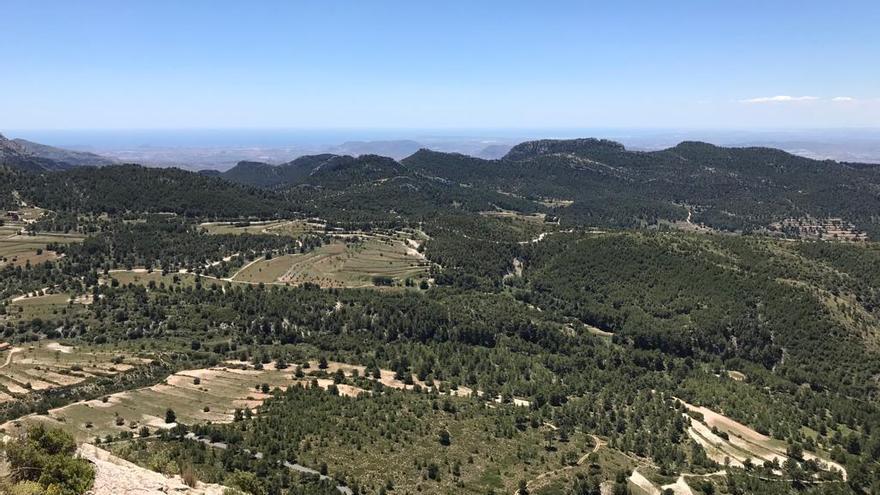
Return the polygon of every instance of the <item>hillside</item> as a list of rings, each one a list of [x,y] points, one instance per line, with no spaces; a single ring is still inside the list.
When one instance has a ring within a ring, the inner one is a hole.
[[[548,140],[523,143],[513,148],[502,160],[489,160],[422,150],[402,161],[413,170],[486,189],[499,190],[537,201],[560,199],[570,201],[570,205],[556,211],[564,223],[629,227],[649,225],[664,221],[684,221],[691,214],[690,221],[721,230],[749,231],[769,228],[774,223],[789,219],[818,218],[839,218],[872,235],[880,234],[880,224],[874,212],[880,210],[880,167],[809,159],[768,148],[726,148],[698,142],[684,142],[670,149],[652,152],[630,152],[618,143],[590,139],[560,141]]]
[[[0,133],[0,166],[3,166],[15,169],[34,172],[41,171],[49,171],[62,170],[69,167],[46,158],[42,158],[31,153],[21,144],[14,140],[9,140]]]
[[[82,167],[48,173],[12,173],[10,187],[29,203],[60,212],[84,213],[165,212],[190,216],[225,217],[251,216],[270,217],[281,214],[292,214],[296,207],[276,194],[235,184],[216,178],[177,169],[158,169],[129,165],[115,165],[100,168]]]
[[[80,166],[102,166],[114,164],[115,160],[92,153],[73,151],[32,142],[22,139],[7,139],[0,133],[0,165],[22,170],[34,172],[39,171],[57,171]]]
[[[345,155],[323,154],[303,156],[287,163],[276,165],[257,162],[239,162],[236,166],[219,175],[223,178],[237,183],[268,188],[304,184],[338,189],[361,184],[365,182],[387,179],[406,173],[405,169],[393,159],[376,155],[363,155],[356,157]]]
[[[657,152],[632,152],[611,141],[585,140],[524,142],[498,160],[421,150],[401,161],[379,156],[313,155],[277,166],[247,161],[222,174],[122,165],[47,170],[0,167],[0,198],[4,207],[0,259],[0,357],[0,423],[10,437],[36,424],[63,430],[124,460],[98,465],[95,489],[116,490],[116,465],[152,486],[223,486],[249,494],[314,495],[369,493],[507,493],[562,494],[631,493],[868,494],[880,489],[880,248],[870,239],[842,243],[849,222],[872,226],[877,167],[804,159],[768,148],[724,148],[691,141]],[[804,232],[833,215],[825,241],[804,240]]]
[[[37,143],[18,138],[13,140],[17,144],[28,154],[42,158],[65,164],[72,167],[83,166],[103,166],[112,165],[118,163],[115,159],[102,156],[94,153],[69,150]]]

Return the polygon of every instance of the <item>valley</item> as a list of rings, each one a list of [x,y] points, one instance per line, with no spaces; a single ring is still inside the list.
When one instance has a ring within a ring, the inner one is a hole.
[[[823,202],[799,202],[800,217],[778,204],[755,210],[768,192],[746,186],[746,198],[722,204],[717,193],[747,173],[810,186],[796,171],[782,175],[766,163],[781,160],[819,169],[832,165],[750,149],[719,150],[693,142],[644,155],[601,140],[520,144],[499,161],[422,151],[400,161],[370,155],[305,157],[278,166],[248,164],[223,177],[125,165],[37,172],[5,168],[9,217],[3,226],[0,397],[2,428],[9,442],[42,428],[67,434],[94,468],[98,494],[136,483],[185,493],[316,494],[358,493],[679,494],[869,493],[876,480],[880,410],[877,406],[879,252],[872,235],[875,221],[849,202],[826,214]],[[845,181],[871,180],[872,169],[843,166]],[[687,202],[657,184],[658,177],[668,184],[689,182]],[[690,162],[732,171],[720,182]],[[74,196],[52,194],[57,180],[78,192]]]

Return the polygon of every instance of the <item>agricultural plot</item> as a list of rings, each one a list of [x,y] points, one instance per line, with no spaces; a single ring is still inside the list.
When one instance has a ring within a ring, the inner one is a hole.
[[[303,220],[283,220],[279,221],[255,222],[214,222],[202,223],[201,227],[205,229],[209,234],[268,234],[281,235],[295,237],[307,233],[321,231],[324,229],[324,225],[320,223]]]
[[[111,270],[108,277],[115,280],[121,285],[126,285],[131,284],[145,286],[153,284],[157,286],[163,284],[167,286],[193,287],[196,283],[196,275],[189,273],[168,273],[163,275],[161,271],[148,271],[145,269],[135,269],[131,270]],[[213,279],[203,278],[204,283]]]
[[[0,232],[0,266],[10,264],[21,266],[27,263],[34,264],[56,259],[56,253],[46,250],[46,246],[51,243],[70,243],[82,241],[82,236],[68,234],[42,233],[34,235],[25,235],[15,232],[9,233],[8,227],[4,226],[4,230]]]
[[[426,278],[428,265],[423,256],[406,241],[379,236],[367,238],[359,242],[336,241],[307,253],[280,256],[269,260],[261,260],[248,266],[233,277],[232,281],[251,283],[274,283],[294,285],[313,283],[327,288],[358,287],[373,287],[377,278],[382,278],[396,285],[402,285],[406,279],[420,280]]]
[[[397,379],[393,371],[382,369],[378,378],[369,377],[363,366],[332,362],[321,368],[318,361],[311,361],[301,377],[296,377],[294,365],[279,371],[272,362],[257,370],[248,362],[230,361],[222,365],[210,368],[181,371],[169,377],[162,383],[148,387],[117,393],[99,399],[79,402],[51,410],[45,415],[30,415],[2,425],[5,430],[24,428],[26,424],[41,423],[65,429],[81,443],[126,431],[137,433],[143,425],[152,430],[173,426],[165,422],[166,411],[172,408],[178,421],[186,424],[231,422],[236,409],[256,408],[269,397],[263,386],[283,389],[296,384],[307,386],[314,383],[323,390],[335,385],[340,395],[352,397],[371,394],[369,383],[376,381],[391,389],[412,391],[416,386],[429,391],[431,386],[415,378],[409,384]],[[101,364],[101,359],[112,359],[113,355],[82,351],[55,343],[47,343],[39,347],[15,350],[14,371],[0,369],[22,379],[24,370],[36,367],[38,372],[46,371],[49,362],[57,368],[72,367],[78,362],[83,371],[74,375],[79,381],[99,372],[108,374],[129,369],[134,359],[128,359],[115,366],[110,360]],[[434,383],[450,396],[471,397],[475,392],[465,386],[450,390],[438,382]],[[351,383],[334,384],[333,375],[341,371]],[[515,399],[513,405],[528,406],[527,400]],[[25,393],[25,389],[20,386],[15,390]],[[88,362],[85,356],[96,356]]]
[[[15,297],[10,300],[5,319],[12,321],[29,321],[35,318],[48,319],[56,318],[60,315],[72,316],[81,312],[87,304],[92,302],[92,295],[81,296],[73,298],[68,294],[47,294],[33,293]]]
[[[11,224],[0,225],[0,239],[9,237],[17,234],[21,231],[21,226],[17,224],[9,225]]]
[[[44,215],[46,210],[35,207],[24,206],[18,210],[6,212],[0,216],[1,223],[0,228],[0,267],[9,264],[21,266],[27,263],[35,264],[58,258],[55,252],[45,250],[48,243],[59,243],[63,244],[82,241],[83,237],[75,234],[47,233],[25,234],[25,227],[34,222]]]
[[[542,213],[527,214],[515,211],[507,210],[497,210],[493,211],[484,211],[479,213],[482,215],[496,218],[511,219],[539,225],[545,223],[546,215]]]
[[[41,390],[76,384],[94,376],[109,376],[126,371],[137,365],[145,363],[145,359],[123,356],[111,350],[65,346],[57,342],[41,341],[27,346],[13,347],[0,353],[0,401],[6,401],[26,395],[33,390]]]
[[[699,407],[684,403],[691,414],[691,425],[687,431],[688,435],[705,449],[709,457],[720,464],[728,463],[732,466],[742,467],[747,459],[754,464],[762,464],[767,461],[783,463],[788,459],[786,443],[766,436],[736,421],[705,407]],[[839,472],[846,480],[846,471],[841,465],[810,452],[804,452],[803,456],[804,460],[815,459],[826,471]]]
[[[545,235],[549,232],[558,229],[558,219],[553,216],[549,216],[543,213],[528,214],[510,210],[497,210],[479,212],[482,217],[494,219],[505,229],[516,234],[521,239],[533,239],[539,236]]]
[[[41,423],[65,429],[81,442],[89,441],[95,438],[127,431],[137,433],[141,427],[146,426],[151,430],[173,426],[165,422],[166,410],[171,409],[175,412],[177,420],[187,424],[232,421],[235,408],[255,408],[269,396],[260,390],[264,382],[271,388],[288,386],[292,382],[293,369],[276,370],[270,366],[263,370],[245,369],[226,367],[183,371],[170,376],[165,382],[149,387],[113,394],[101,399],[79,402],[49,411],[47,415],[31,415],[3,426],[8,432],[10,428],[22,428],[24,424]]]
[[[545,198],[536,202],[544,206],[551,208],[565,208],[570,206],[575,203],[573,200],[556,198]]]

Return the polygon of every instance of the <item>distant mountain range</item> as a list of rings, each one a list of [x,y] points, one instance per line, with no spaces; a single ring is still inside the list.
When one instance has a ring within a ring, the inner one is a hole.
[[[31,171],[57,171],[82,166],[104,166],[116,164],[116,160],[92,153],[86,152],[73,151],[32,142],[22,139],[8,139],[0,133],[0,165]]]
[[[356,211],[359,220],[385,218],[426,218],[443,211],[509,209],[550,214],[563,224],[614,227],[657,226],[674,223],[743,232],[773,228],[798,228],[802,220],[837,219],[859,232],[880,238],[880,165],[809,159],[768,147],[730,148],[689,140],[667,149],[656,151],[631,151],[615,141],[594,139],[528,141],[514,146],[500,159],[486,159],[460,154],[420,149],[401,160],[369,153],[357,156],[326,153],[304,156],[280,165],[245,160],[226,171],[174,172],[179,187],[168,194],[178,194],[189,186],[223,191],[222,182],[262,189],[269,196],[248,192],[260,206],[253,211],[268,211],[281,205],[315,214],[333,212],[342,218]],[[74,152],[5,138],[0,141],[0,164],[26,172],[56,172],[58,179],[45,179],[43,186],[75,179],[83,194],[99,197],[110,193],[97,190],[115,183],[117,188],[135,174],[161,190],[164,171],[134,174],[138,167],[100,174],[82,169],[82,165],[107,165],[113,162],[94,154]],[[151,208],[161,209],[161,193],[150,199]],[[90,176],[96,178],[96,190],[89,189]],[[193,201],[185,208],[205,210]],[[241,194],[241,189],[231,188],[229,194]],[[402,142],[398,150],[413,145]],[[135,203],[126,202],[126,208],[136,207]]]
[[[390,178],[397,175],[405,175],[410,173],[403,165],[391,158],[377,155],[362,155],[355,157],[348,155],[322,154],[301,157],[285,164],[277,165],[255,162],[241,162],[231,169],[219,174],[220,177],[241,184],[269,188],[282,185],[307,184],[326,187],[331,186],[344,187],[363,182]]]
[[[769,148],[727,148],[691,141],[657,152],[630,151],[615,141],[590,139],[528,141],[513,147],[502,159],[488,160],[456,153],[445,153],[421,149],[399,162],[374,155],[357,157],[327,154],[302,157],[280,166],[245,161],[218,176],[232,182],[277,190],[306,185],[343,191],[332,196],[337,203],[374,202],[384,201],[381,206],[393,211],[406,201],[414,207],[419,200],[444,206],[450,203],[535,208],[558,215],[565,223],[626,227],[656,224],[660,222],[692,222],[721,230],[746,231],[768,228],[773,222],[806,218],[840,218],[875,236],[880,233],[876,212],[880,210],[880,166],[810,159]],[[312,198],[319,204],[330,207],[326,199]]]

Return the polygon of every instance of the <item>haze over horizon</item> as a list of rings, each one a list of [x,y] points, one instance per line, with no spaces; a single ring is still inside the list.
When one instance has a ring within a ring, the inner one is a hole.
[[[871,63],[880,49],[880,4],[854,0],[837,4],[833,13],[825,2],[652,3],[620,2],[614,5],[561,1],[552,7],[524,2],[449,2],[441,6],[399,1],[375,3],[269,2],[245,6],[232,2],[71,3],[10,1],[4,7],[5,28],[0,34],[6,64],[13,77],[0,78],[0,130],[39,130],[235,128],[362,129],[568,129],[600,128],[725,129],[814,129],[880,127],[880,67]]]

